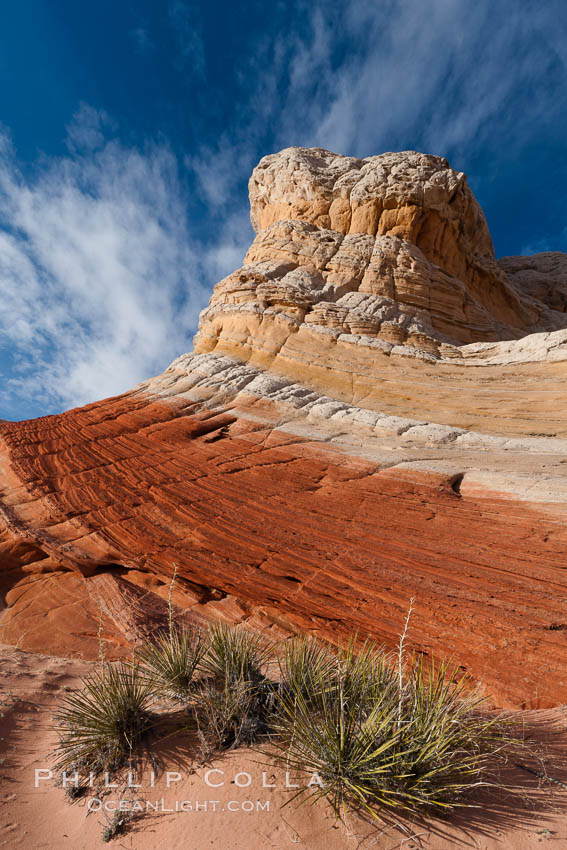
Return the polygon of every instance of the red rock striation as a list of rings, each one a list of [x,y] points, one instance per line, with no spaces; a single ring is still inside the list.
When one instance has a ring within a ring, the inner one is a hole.
[[[166,588],[177,563],[181,592],[202,603],[227,595],[241,599],[240,620],[264,613],[294,629],[309,629],[335,641],[353,630],[393,643],[411,596],[417,599],[410,635],[414,648],[428,655],[453,657],[503,703],[539,706],[567,701],[567,623],[562,620],[567,587],[564,573],[567,530],[556,514],[486,493],[483,498],[463,497],[457,482],[446,475],[387,468],[234,414],[229,410],[201,411],[136,393],[52,417],[1,426],[2,440],[11,465],[11,485],[3,490],[4,520],[19,547],[11,547],[9,610],[1,638],[59,652],[79,649],[87,636],[95,646],[97,611],[91,585],[99,573],[121,574],[120,582],[147,588]],[[104,638],[118,647],[132,637],[123,623],[110,629],[106,618]]]

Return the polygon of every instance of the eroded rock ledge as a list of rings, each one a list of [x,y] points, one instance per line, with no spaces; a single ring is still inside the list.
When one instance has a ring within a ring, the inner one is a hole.
[[[254,171],[250,180],[251,219],[257,234],[242,267],[216,286],[209,308],[203,313],[197,350],[209,350],[225,338],[235,347],[234,321],[233,314],[247,312],[262,317],[261,335],[279,341],[300,329],[325,328],[337,332],[377,338],[396,345],[404,344],[434,356],[444,353],[441,345],[514,339],[531,333],[564,329],[567,325],[567,262],[562,254],[544,254],[536,258],[508,258],[497,264],[486,220],[468,185],[465,175],[450,168],[445,159],[409,151],[383,154],[361,160],[318,149],[291,148],[264,158]],[[255,338],[259,331],[250,315],[248,326]]]

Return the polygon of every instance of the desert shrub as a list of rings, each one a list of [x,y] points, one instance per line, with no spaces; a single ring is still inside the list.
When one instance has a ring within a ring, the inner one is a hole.
[[[264,680],[263,669],[273,651],[273,646],[264,642],[261,635],[256,635],[240,627],[232,627],[224,623],[216,623],[210,627],[207,651],[202,661],[201,668],[206,675],[220,682],[259,682]]]
[[[181,703],[186,703],[190,700],[196,672],[202,660],[207,648],[202,632],[172,627],[169,631],[158,633],[156,637],[146,643],[139,652],[139,659],[144,669],[153,680],[157,692]]]
[[[227,749],[255,743],[267,730],[268,717],[274,686],[262,673],[273,647],[264,643],[261,637],[239,628],[233,628],[222,623],[213,625],[209,632],[208,648],[201,665],[204,677],[195,693],[194,714],[204,750]]]
[[[102,828],[101,838],[104,843],[108,843],[118,836],[123,835],[126,831],[136,812],[129,810],[121,811],[119,810],[114,813],[113,817],[109,819],[106,815],[107,819],[106,826]]]
[[[254,745],[267,731],[268,708],[271,691],[270,683],[254,682],[239,680],[230,682],[209,679],[201,684],[194,706],[195,717],[204,753],[235,748],[239,746]]]
[[[318,701],[320,688],[332,688],[335,679],[334,675],[336,666],[334,657],[327,648],[313,638],[295,637],[285,643],[282,656],[278,661],[280,674],[279,692],[287,691],[290,695],[299,694],[309,703]]]
[[[485,708],[483,699],[448,665],[426,668],[421,660],[407,660],[403,649],[409,614],[397,654],[392,655],[368,641],[359,646],[355,638],[334,652],[311,639],[296,638],[286,643],[278,660],[280,675],[276,683],[265,674],[275,649],[250,632],[222,624],[213,625],[206,636],[170,628],[141,650],[141,663],[105,665],[84,681],[82,691],[66,696],[57,718],[61,727],[57,769],[100,773],[120,769],[157,722],[151,710],[155,693],[163,693],[186,704],[183,727],[198,731],[203,756],[243,745],[259,746],[286,767],[307,777],[295,796],[329,799],[337,816],[343,817],[350,807],[378,816],[380,812],[443,812],[468,803],[466,795],[477,786],[498,784],[494,770],[520,747],[511,726]]]
[[[83,680],[81,691],[66,696],[56,716],[60,731],[60,737],[57,753],[57,768],[65,770],[70,768],[99,774],[105,771],[114,771],[121,767],[153,725],[151,706],[154,695],[154,684],[143,674],[137,664],[119,662],[115,664],[106,663],[102,668]]]
[[[511,722],[485,710],[485,700],[476,689],[471,689],[467,677],[445,664],[425,670],[421,659],[412,664],[403,690],[398,727],[401,733],[398,745],[400,773],[397,788],[408,807],[413,802],[422,808],[449,809],[463,803],[463,799],[474,787],[491,782],[491,769],[521,743],[515,739]]]
[[[69,802],[72,803],[83,796],[86,790],[86,786],[82,784],[79,778],[69,781],[64,771],[58,776],[58,782],[63,789],[66,797]]]
[[[456,681],[446,666],[426,672],[420,662],[413,663],[401,684],[390,656],[367,642],[357,654],[353,641],[334,658],[332,671],[316,656],[310,673],[299,664],[300,675],[287,677],[287,687],[278,689],[272,721],[273,739],[268,751],[287,767],[309,775],[317,774],[318,782],[304,784],[295,795],[329,799],[337,816],[343,817],[350,806],[377,815],[380,810],[413,812],[449,809],[464,802],[464,795],[473,788],[488,782],[488,767],[515,744],[509,731],[497,717],[482,711],[482,701],[476,693],[469,692],[464,678]]]

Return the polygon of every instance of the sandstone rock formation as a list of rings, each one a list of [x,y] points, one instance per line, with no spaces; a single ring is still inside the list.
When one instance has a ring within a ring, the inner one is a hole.
[[[0,575],[7,606],[0,623],[0,639],[32,649],[95,656],[101,622],[109,654],[120,654],[160,620],[175,564],[180,575],[174,598],[181,616],[247,621],[285,634],[306,628],[334,641],[355,630],[393,643],[412,595],[418,600],[409,638],[415,650],[431,657],[452,656],[502,704],[541,706],[567,702],[566,524],[567,484],[567,256],[554,253],[496,261],[485,219],[464,177],[442,159],[410,151],[360,160],[319,150],[291,148],[263,159],[250,179],[251,216],[257,235],[242,267],[217,285],[201,318],[194,354],[182,355],[163,374],[120,396],[57,416],[0,425]]]
[[[486,220],[462,173],[452,170],[445,159],[412,152],[390,153],[361,160],[334,155],[324,150],[291,148],[262,159],[250,178],[251,217],[257,236],[246,257],[244,266],[216,286],[209,308],[203,315],[198,350],[210,350],[213,345],[239,346],[231,333],[231,315],[243,311],[261,315],[264,323],[288,323],[287,334],[296,333],[298,325],[329,329],[334,332],[381,338],[436,354],[441,343],[457,344],[518,338],[539,331],[559,330],[565,328],[565,303],[559,291],[550,296],[557,270],[566,278],[560,261],[532,261],[532,265],[497,265]],[[279,339],[287,331],[271,331]]]

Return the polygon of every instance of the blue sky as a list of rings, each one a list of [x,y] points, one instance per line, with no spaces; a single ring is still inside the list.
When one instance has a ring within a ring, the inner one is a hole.
[[[190,349],[199,310],[205,305],[215,282],[240,264],[252,236],[248,217],[247,180],[259,157],[290,145],[316,145],[363,157],[389,150],[414,149],[447,156],[452,166],[466,172],[487,216],[498,255],[567,249],[567,155],[567,8],[562,0],[383,0],[224,2],[167,0],[79,3],[74,0],[21,0],[3,6],[0,40],[0,417],[13,419],[44,415],[118,393],[166,367],[175,356]]]

